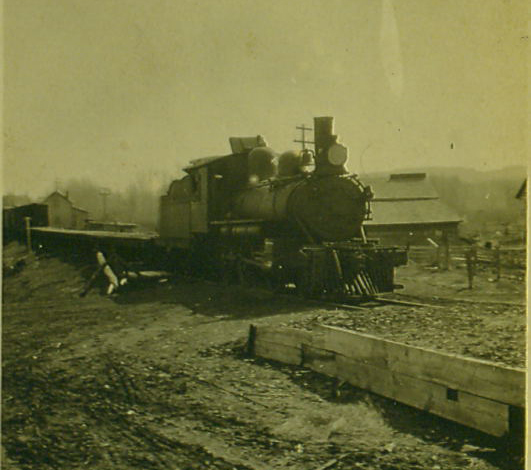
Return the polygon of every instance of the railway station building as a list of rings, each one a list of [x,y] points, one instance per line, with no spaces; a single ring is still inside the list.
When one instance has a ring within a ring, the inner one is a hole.
[[[455,211],[442,202],[426,173],[403,173],[380,177],[371,177],[365,176],[361,178],[365,185],[370,185],[374,194],[374,198],[371,202],[371,220],[364,223],[365,231],[368,237],[380,239],[382,244],[412,245],[429,245],[429,239],[439,242],[446,238],[450,241],[457,239],[458,235],[458,226],[462,219]]]

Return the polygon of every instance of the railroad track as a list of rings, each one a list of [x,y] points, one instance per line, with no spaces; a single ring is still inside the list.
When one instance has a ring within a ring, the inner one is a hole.
[[[432,303],[442,303],[446,304],[450,303],[455,304],[461,303],[493,305],[500,305],[513,306],[526,307],[526,303],[524,302],[496,301],[498,300],[470,299],[442,297],[436,296],[438,297],[429,297],[429,301]],[[410,299],[423,301],[428,297],[409,294],[393,293],[393,297],[397,296],[405,300],[395,299],[388,299],[391,301],[399,303],[417,303],[415,302],[410,302]]]

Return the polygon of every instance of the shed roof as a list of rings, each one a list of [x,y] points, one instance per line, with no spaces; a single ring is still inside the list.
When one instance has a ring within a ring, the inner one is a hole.
[[[70,202],[70,201],[67,194],[59,190],[56,190],[54,191],[44,198],[44,201],[46,201],[52,197],[56,195],[57,195],[65,199]]]
[[[43,200],[43,203],[47,203],[48,200],[54,196],[57,195],[61,197],[68,202],[71,206],[73,210],[75,210],[86,213],[90,212],[87,210],[74,205],[72,201],[69,197],[68,193],[63,193],[63,192],[59,190],[55,190]]]
[[[426,173],[406,173],[402,174],[392,174],[389,176],[364,176],[360,178],[364,185],[370,185],[374,194],[374,201],[388,200],[429,199],[437,199],[438,195]]]
[[[29,208],[42,207],[47,207],[47,204],[41,203],[30,203],[28,204],[21,205],[15,206],[3,206],[4,211],[5,210],[11,210],[16,209],[17,211],[22,210],[22,211]]]
[[[3,196],[3,206],[6,207],[14,207],[23,205],[27,205],[31,203],[31,199],[26,195],[15,195],[9,194]]]
[[[458,223],[462,220],[454,211],[438,199],[419,199],[417,200],[400,200],[396,201],[388,200],[371,202],[372,220],[366,222],[368,226],[377,225],[417,224],[452,223]]]

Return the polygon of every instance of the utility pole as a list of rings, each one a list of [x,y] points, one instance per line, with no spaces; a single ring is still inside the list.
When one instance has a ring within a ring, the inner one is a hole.
[[[293,141],[302,144],[302,150],[304,151],[306,148],[306,144],[314,144],[314,142],[312,141],[306,141],[305,138],[305,132],[307,131],[311,131],[314,129],[305,126],[303,123],[301,126],[296,126],[296,129],[301,131],[302,137],[300,140],[296,139]]]
[[[32,252],[31,231],[31,217],[24,217],[25,224],[26,240],[27,248],[27,252],[30,253]]]
[[[107,217],[107,198],[111,193],[110,189],[106,188],[101,188],[99,192],[99,194],[102,198],[103,208],[103,220],[106,221]]]

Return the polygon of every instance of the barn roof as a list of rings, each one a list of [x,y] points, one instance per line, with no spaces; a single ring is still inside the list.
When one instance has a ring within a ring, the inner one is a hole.
[[[426,173],[403,173],[384,176],[367,176],[359,178],[366,185],[370,185],[375,196],[371,202],[372,220],[366,222],[368,226],[379,225],[418,224],[455,223],[462,221],[461,217],[440,200],[437,192],[431,183]]]
[[[407,173],[403,174],[392,174],[388,176],[380,176],[376,177],[366,176],[360,178],[364,185],[370,185],[374,194],[374,201],[383,200],[423,199],[437,199],[438,195],[426,173]]]

